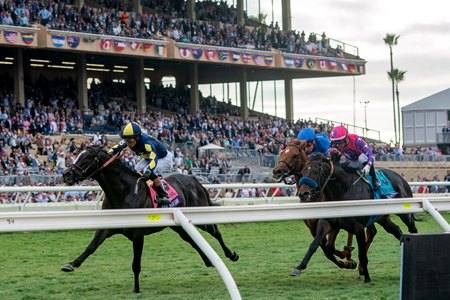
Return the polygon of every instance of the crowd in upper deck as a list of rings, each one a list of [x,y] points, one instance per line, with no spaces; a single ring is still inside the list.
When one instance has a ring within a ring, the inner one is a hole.
[[[344,53],[340,46],[333,49],[329,46],[329,41],[324,32],[319,38],[314,32],[307,35],[303,32],[293,30],[286,33],[279,29],[278,23],[253,27],[239,25],[236,21],[236,9],[225,2],[206,1],[196,2],[195,7],[197,18],[194,20],[186,18],[185,3],[181,1],[172,1],[142,0],[143,5],[148,5],[152,10],[144,10],[142,14],[132,10],[127,2],[100,0],[97,6],[90,6],[86,3],[80,7],[75,7],[74,1],[0,0],[0,25],[28,26],[34,24],[40,24],[50,29],[141,38],[159,39],[166,37],[182,42],[197,44],[264,50],[278,49],[284,52],[292,53],[344,57]]]

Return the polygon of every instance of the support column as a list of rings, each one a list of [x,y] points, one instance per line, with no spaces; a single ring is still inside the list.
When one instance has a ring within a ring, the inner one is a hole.
[[[198,63],[194,63],[191,65],[190,76],[190,87],[191,85],[190,94],[190,112],[191,114],[195,114],[196,112],[200,111],[200,101],[198,83]]]
[[[15,72],[14,81],[14,94],[16,95],[18,102],[19,103],[24,106],[25,105],[24,82],[24,69],[23,56],[23,52],[22,48],[18,48],[16,51],[16,55],[14,63],[14,74]]]
[[[142,8],[141,1],[139,0],[132,0],[132,9],[140,14],[142,14],[143,10]]]
[[[147,109],[146,104],[146,94],[144,82],[145,77],[144,66],[144,59],[142,58],[139,58],[135,59],[135,65],[134,69],[135,79],[136,90],[137,106],[139,112],[141,112],[145,113]]]
[[[248,118],[249,114],[248,109],[247,90],[247,69],[243,68],[241,72],[240,81],[240,94],[241,112],[241,116],[244,121],[249,119]]]
[[[237,18],[237,23],[241,25],[243,25],[245,24],[244,13],[244,9],[243,0],[237,0],[236,8]]]
[[[84,107],[88,108],[88,101],[87,80],[86,59],[86,54],[79,54],[77,58],[77,75],[78,97],[78,105],[81,110]]]
[[[195,0],[187,0],[186,3],[186,12],[187,18],[191,19],[195,19],[196,18],[195,11]]]
[[[291,18],[291,5],[290,0],[282,0],[282,30],[286,32],[286,31],[290,31],[292,27]]]
[[[291,79],[285,79],[285,97],[286,115],[286,119],[289,120],[293,121],[294,119],[293,106],[293,80]]]

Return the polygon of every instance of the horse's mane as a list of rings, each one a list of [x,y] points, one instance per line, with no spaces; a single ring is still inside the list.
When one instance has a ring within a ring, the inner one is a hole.
[[[111,164],[118,168],[120,172],[125,172],[130,174],[131,175],[140,176],[140,174],[133,169],[126,165],[119,159],[115,159]],[[90,146],[93,148],[98,147],[98,154],[104,155],[105,157],[105,163],[110,157],[111,159],[111,156],[103,147],[99,146]]]

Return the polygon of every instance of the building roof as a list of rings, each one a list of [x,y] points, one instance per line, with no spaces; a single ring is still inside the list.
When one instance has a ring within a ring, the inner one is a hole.
[[[428,110],[450,110],[450,88],[439,92],[427,97],[405,106],[400,110],[404,111]]]

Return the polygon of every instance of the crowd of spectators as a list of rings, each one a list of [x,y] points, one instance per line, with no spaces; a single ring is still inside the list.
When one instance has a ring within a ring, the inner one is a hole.
[[[329,40],[324,32],[319,39],[315,33],[310,33],[308,37],[304,32],[294,30],[287,32],[282,31],[277,24],[268,26],[264,25],[252,27],[237,24],[236,18],[236,9],[223,1],[203,1],[195,3],[196,19],[186,19],[185,6],[184,1],[162,1],[154,0],[142,1],[143,5],[148,5],[152,10],[139,13],[129,8],[129,2],[123,1],[102,0],[98,1],[98,6],[92,7],[85,4],[80,7],[75,6],[73,1],[18,1],[6,0],[0,2],[0,24],[6,25],[27,26],[34,24],[40,24],[50,29],[109,35],[143,38],[159,39],[167,37],[179,42],[208,45],[264,50],[278,49],[284,52],[292,53],[343,57],[344,53],[340,47],[332,49],[329,44]]]

